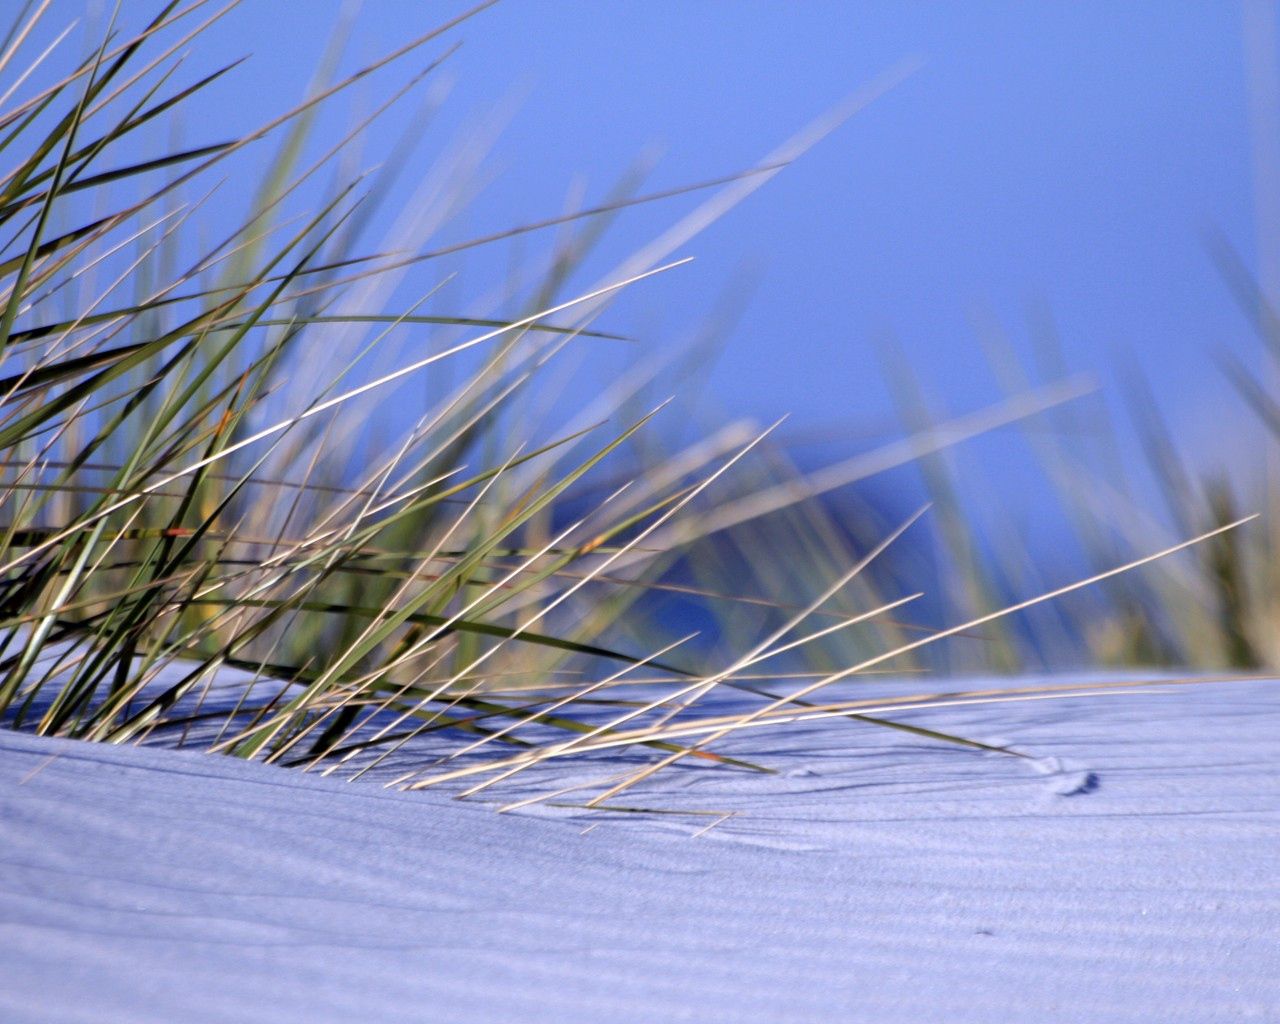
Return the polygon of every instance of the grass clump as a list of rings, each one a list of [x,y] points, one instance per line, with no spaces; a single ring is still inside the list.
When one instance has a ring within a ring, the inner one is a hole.
[[[926,632],[896,617],[913,597],[882,597],[865,572],[919,515],[854,546],[803,499],[1074,397],[1077,384],[1050,385],[939,431],[934,428],[805,480],[769,467],[770,435],[733,425],[655,460],[640,443],[662,404],[625,414],[645,394],[645,377],[627,378],[590,413],[539,436],[551,368],[572,346],[618,343],[597,321],[610,296],[678,266],[664,250],[582,294],[565,285],[615,212],[645,200],[630,183],[600,206],[443,249],[385,252],[361,241],[397,170],[348,174],[341,156],[366,128],[434,75],[467,11],[349,76],[322,69],[308,99],[240,137],[142,155],[154,129],[234,70],[233,64],[189,77],[181,50],[229,8],[168,2],[141,28],[109,27],[93,51],[46,87],[32,85],[47,54],[29,52],[51,4],[27,2],[0,44],[0,348],[0,714],[10,727],[107,743],[157,741],[415,787],[465,779],[473,793],[547,758],[639,750],[642,766],[590,800],[596,805],[683,758],[763,768],[707,749],[730,732],[831,714],[982,747],[884,718],[882,700],[812,700],[820,690],[879,668],[908,668],[915,652],[1091,581],[976,614],[960,626]],[[451,254],[550,226],[563,232],[536,284],[520,293],[517,314],[484,318],[436,309]],[[307,137],[318,106],[392,67],[403,72],[384,102],[307,165]],[[686,239],[889,83],[887,79],[747,172],[707,184],[715,196],[673,234]],[[202,242],[212,182],[250,146],[276,145],[247,214]],[[647,610],[666,594],[728,611],[760,638],[710,651]],[[363,426],[382,404],[409,392],[417,414],[401,435],[379,445]],[[296,217],[287,213],[323,173],[334,173],[324,201]],[[778,692],[796,653],[806,652],[797,689]],[[1204,532],[1218,537],[1239,518],[1225,513]],[[799,580],[803,591],[770,596],[769,586]],[[406,336],[416,354],[386,363]],[[1108,579],[1165,551],[1095,575]],[[387,303],[407,288],[419,297],[398,307]],[[729,690],[737,702],[730,712],[713,698]]]

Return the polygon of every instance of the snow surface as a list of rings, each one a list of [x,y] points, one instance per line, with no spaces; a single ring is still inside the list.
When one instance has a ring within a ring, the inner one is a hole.
[[[617,801],[676,813],[594,813],[553,805],[496,815],[493,805],[618,771],[618,761],[566,762],[516,776],[486,804],[435,790],[405,793],[185,751],[93,745],[0,732],[0,1020],[8,1022],[658,1022],[1189,1022],[1280,1021],[1280,682],[1249,680],[1040,702],[941,708],[902,715],[914,723],[1017,746],[1029,759],[980,753],[838,718],[739,734],[715,748],[779,769],[769,776],[682,761]]]

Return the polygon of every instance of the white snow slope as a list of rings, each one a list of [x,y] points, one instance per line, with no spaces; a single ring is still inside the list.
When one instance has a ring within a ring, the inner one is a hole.
[[[776,776],[680,763],[625,796],[627,805],[738,813],[694,838],[715,816],[610,814],[558,809],[509,814],[435,790],[403,793],[185,751],[107,747],[0,732],[0,1020],[8,1022],[659,1022],[1143,1022],[1280,1021],[1280,683],[1254,681],[1171,687],[1161,692],[912,712],[910,721],[1012,743],[1040,761],[983,754],[841,719],[750,732],[717,747],[780,769]],[[588,768],[568,765],[516,777],[500,799],[560,787]]]

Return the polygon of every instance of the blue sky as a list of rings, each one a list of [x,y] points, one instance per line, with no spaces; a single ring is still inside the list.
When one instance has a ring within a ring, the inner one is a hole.
[[[648,146],[661,145],[664,156],[650,183],[661,188],[748,166],[811,118],[905,56],[923,55],[927,63],[910,80],[863,112],[687,249],[698,264],[652,286],[643,303],[618,311],[629,327],[675,336],[742,270],[754,275],[754,298],[718,369],[714,387],[728,410],[769,417],[791,411],[799,421],[873,423],[887,410],[872,339],[891,331],[946,404],[961,409],[995,394],[969,322],[975,308],[992,311],[1016,337],[1026,337],[1028,307],[1045,302],[1060,326],[1071,366],[1108,376],[1117,359],[1133,355],[1194,433],[1218,387],[1206,387],[1214,346],[1249,349],[1247,327],[1205,255],[1200,232],[1217,225],[1249,256],[1253,246],[1252,188],[1241,10],[1233,3],[1172,4],[620,3],[513,0],[481,15],[456,33],[465,44],[446,69],[456,80],[439,130],[457,133],[499,103],[519,103],[491,159],[501,175],[485,192],[467,226],[478,230],[559,212],[571,181],[582,175],[589,196],[600,196]],[[341,5],[248,2],[217,34],[228,53],[254,52],[250,67],[227,87],[240,111],[297,95]],[[420,30],[459,5],[367,0],[357,23],[355,52],[371,54]],[[686,209],[675,203],[633,219],[618,235],[619,253]]]
[[[1249,449],[1225,442],[1250,421],[1214,366],[1213,354],[1226,348],[1256,364],[1258,343],[1204,250],[1204,229],[1217,228],[1253,263],[1256,232],[1243,11],[1236,3],[922,3],[507,0],[456,30],[463,45],[436,77],[452,85],[409,173],[474,136],[499,115],[506,125],[484,166],[495,178],[441,242],[557,214],[578,181],[588,202],[602,197],[643,152],[662,151],[647,187],[666,188],[748,167],[804,124],[903,58],[924,57],[923,68],[851,121],[682,251],[697,262],[625,296],[606,321],[649,347],[677,343],[696,329],[734,282],[751,282],[751,300],[710,380],[710,394],[725,415],[790,416],[793,437],[820,432],[832,441],[817,457],[839,457],[893,432],[894,408],[883,379],[877,341],[894,337],[941,413],[970,410],[1001,395],[973,328],[974,316],[995,319],[1029,360],[1032,316],[1052,315],[1062,338],[1067,369],[1096,374],[1114,407],[1124,402],[1117,366],[1141,366],[1199,464],[1250,467]],[[330,0],[246,0],[199,47],[200,66],[251,53],[249,64],[225,81],[188,137],[218,137],[247,128],[298,99],[344,5]],[[349,64],[353,67],[464,9],[460,3],[366,0],[357,16]],[[585,286],[692,206],[682,199],[627,216],[579,281]],[[370,139],[370,160],[404,127],[393,119]],[[458,262],[464,272],[491,273],[472,259]],[[993,440],[986,454],[999,462],[1008,450]]]

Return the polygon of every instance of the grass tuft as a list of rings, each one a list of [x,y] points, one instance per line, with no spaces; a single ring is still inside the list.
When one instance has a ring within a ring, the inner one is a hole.
[[[1201,542],[1225,663],[1252,667],[1265,660],[1249,621],[1254,592],[1232,529],[1245,521],[1224,487],[1208,494],[1209,516],[1184,515],[1186,542],[989,611],[993,592],[970,570],[964,623],[937,630],[903,618],[918,595],[891,596],[873,570],[925,512],[887,529],[870,514],[852,535],[816,499],[874,473],[921,458],[941,495],[938,514],[953,545],[974,561],[936,458],[955,442],[1052,409],[1090,389],[1082,381],[1061,380],[947,424],[931,424],[913,401],[911,436],[806,477],[791,472],[773,431],[730,424],[683,448],[663,448],[652,429],[667,403],[644,403],[652,373],[628,375],[588,414],[544,431],[559,364],[582,347],[628,343],[598,322],[619,290],[659,287],[682,245],[908,72],[896,68],[749,169],[685,188],[645,194],[630,180],[606,202],[444,247],[430,237],[466,190],[443,188],[418,220],[423,236],[370,246],[361,241],[398,168],[352,173],[342,156],[377,121],[430,82],[480,4],[349,75],[339,75],[340,35],[305,100],[238,137],[149,151],[155,124],[173,123],[194,99],[216,90],[235,63],[190,78],[180,53],[230,8],[171,2],[137,30],[109,23],[90,52],[44,87],[39,73],[72,44],[46,4],[28,5],[5,27],[0,55],[0,669],[0,719],[13,728],[107,743],[160,742],[413,789],[465,780],[463,795],[478,794],[547,759],[633,752],[643,759],[584,802],[597,807],[681,760],[757,772],[769,766],[708,748],[741,730],[828,715],[985,750],[1016,753],[885,717],[895,711],[993,694],[838,700],[818,692],[882,669],[915,670],[918,653],[954,636],[979,637],[990,665],[1018,667],[1017,642],[988,628],[1012,614]],[[562,234],[532,286],[518,289],[511,316],[439,308],[457,254],[554,228]],[[698,190],[711,197],[601,286],[576,293],[566,287],[611,219],[626,209]],[[306,165],[317,110],[359,83],[397,69],[401,77],[373,111]],[[253,202],[238,222],[212,229],[209,202],[221,174]],[[417,414],[397,435],[376,439],[395,419],[374,414],[409,386]],[[1187,494],[1151,422],[1148,433],[1179,511]],[[237,153],[274,145],[266,173],[245,181]],[[333,176],[323,201],[291,215],[323,172]],[[703,630],[672,629],[672,621],[693,607]],[[55,34],[45,51],[32,42],[47,27]],[[1270,400],[1241,387],[1265,415]]]

